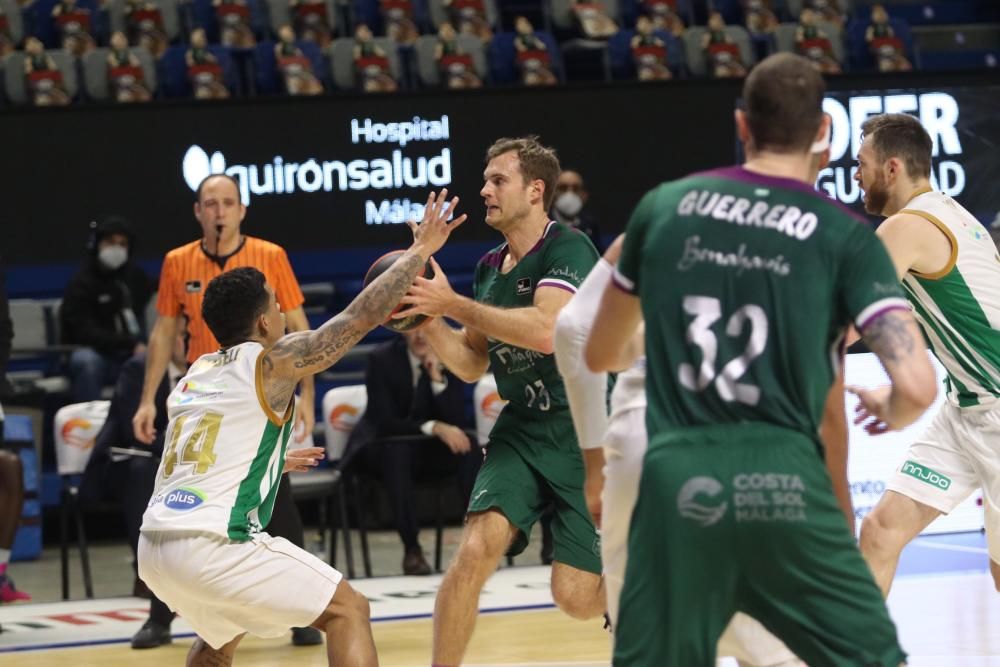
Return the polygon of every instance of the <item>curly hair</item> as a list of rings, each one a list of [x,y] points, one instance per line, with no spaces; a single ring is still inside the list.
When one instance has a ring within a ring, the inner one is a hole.
[[[266,288],[266,279],[263,273],[252,267],[241,267],[226,272],[212,279],[206,288],[202,305],[202,316],[212,333],[223,348],[239,344],[250,339],[255,321],[267,310],[269,303],[269,294]]]

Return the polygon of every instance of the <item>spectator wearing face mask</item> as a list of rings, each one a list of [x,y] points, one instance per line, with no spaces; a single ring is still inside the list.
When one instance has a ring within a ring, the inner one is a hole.
[[[571,170],[563,170],[558,178],[555,188],[555,197],[550,215],[555,220],[578,229],[589,237],[592,242],[599,251],[604,251],[597,222],[585,209],[589,196],[582,177],[578,172]]]
[[[69,361],[73,399],[78,402],[100,399],[102,387],[114,383],[124,361],[134,354],[144,351],[146,336],[144,313],[152,292],[152,282],[146,273],[129,260],[134,247],[134,235],[128,222],[119,216],[110,216],[97,223],[93,223],[86,261],[67,286],[59,312],[62,343],[82,346],[71,353]]]

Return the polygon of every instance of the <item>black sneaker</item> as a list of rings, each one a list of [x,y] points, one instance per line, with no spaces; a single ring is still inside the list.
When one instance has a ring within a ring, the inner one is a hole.
[[[432,570],[423,553],[422,548],[418,547],[407,549],[406,553],[402,562],[403,574],[409,576],[426,576],[432,574]]]
[[[308,646],[319,645],[323,643],[322,633],[314,627],[297,627],[292,629],[292,643],[296,646]]]
[[[140,630],[134,635],[131,641],[131,647],[134,649],[143,649],[154,648],[172,643],[172,639],[169,626],[165,626],[151,620],[147,620]]]
[[[607,630],[609,633],[613,633],[612,625],[609,614],[607,613],[603,614],[604,624],[603,629]]]

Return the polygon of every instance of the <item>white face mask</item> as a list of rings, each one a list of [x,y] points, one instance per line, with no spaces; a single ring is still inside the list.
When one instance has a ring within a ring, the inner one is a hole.
[[[99,251],[98,258],[101,264],[106,268],[113,271],[121,267],[128,260],[128,251],[125,247],[118,245],[103,246]]]
[[[555,201],[555,206],[558,212],[567,217],[573,218],[579,213],[583,206],[583,202],[580,196],[574,192],[568,191],[559,195]]]

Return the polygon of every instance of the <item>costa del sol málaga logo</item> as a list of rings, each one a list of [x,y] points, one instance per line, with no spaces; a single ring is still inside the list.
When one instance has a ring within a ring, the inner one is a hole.
[[[679,514],[683,517],[694,521],[705,527],[715,524],[724,516],[729,503],[723,502],[718,505],[708,505],[698,501],[697,496],[702,495],[711,498],[717,495],[723,491],[723,485],[716,479],[703,476],[699,476],[690,479],[682,486],[678,494],[677,503]]]

